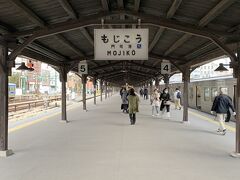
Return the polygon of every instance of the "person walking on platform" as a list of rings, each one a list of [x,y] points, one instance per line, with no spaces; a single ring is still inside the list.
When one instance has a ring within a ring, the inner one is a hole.
[[[142,87],[139,92],[141,97],[143,97],[144,92]]]
[[[170,102],[171,98],[170,100],[170,95],[168,91],[168,88],[165,88],[161,94],[160,97],[161,103],[160,110],[162,113],[161,112],[161,116],[163,119],[165,109],[165,107],[167,112],[166,113],[167,120],[168,119],[170,118]]]
[[[122,111],[127,113],[128,111],[128,97],[127,99],[128,93],[125,87],[124,87],[122,91],[121,100],[122,98],[122,102],[121,109],[124,110]]]
[[[152,116],[156,116],[154,114],[154,108],[156,110],[156,114],[158,117],[159,113],[160,99],[159,101],[160,96],[157,89],[155,89],[151,96],[151,100],[152,110]]]
[[[148,90],[146,86],[144,89],[144,100],[147,100],[148,98]]]
[[[139,112],[138,105],[139,107],[139,98],[135,93],[133,88],[132,87],[129,91],[128,102],[129,102],[129,106],[128,108],[130,120],[131,125],[134,125],[136,122],[136,112]]]
[[[174,93],[174,97],[175,109],[181,110],[181,103],[180,105],[181,97],[181,93],[179,89],[177,87]]]
[[[218,132],[222,133],[222,135],[224,135],[226,134],[225,119],[227,113],[229,109],[229,108],[233,111],[233,115],[236,115],[232,102],[227,95],[224,94],[221,88],[220,89],[219,95],[215,97],[211,110],[211,114],[214,114],[212,113],[216,112],[216,118],[218,121],[220,126],[217,131]]]

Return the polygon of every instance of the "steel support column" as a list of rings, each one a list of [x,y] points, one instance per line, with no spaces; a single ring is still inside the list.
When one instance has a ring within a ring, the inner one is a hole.
[[[62,100],[62,120],[67,122],[67,112],[66,108],[67,104],[66,103],[66,89],[67,75],[68,71],[66,67],[62,66],[64,67],[60,67],[59,74],[60,72],[60,79],[62,86],[62,94],[61,92]]]
[[[237,59],[238,59],[237,63],[235,63],[233,67],[234,69],[234,77],[237,78],[237,82],[236,95],[235,99],[236,103],[236,143],[235,152],[231,154],[232,156],[236,157],[240,157],[240,46],[237,51]]]
[[[107,86],[107,82],[105,80],[105,99],[107,99],[108,95],[107,91],[108,87]]]
[[[83,109],[83,110],[87,111],[86,102],[86,89],[87,75],[84,75],[83,73],[82,78],[82,84],[83,86],[82,91],[83,89],[82,95]]]
[[[191,69],[187,68],[186,69],[183,73],[184,88],[183,91],[183,122],[188,122],[188,104],[189,106],[188,101],[188,87],[190,80],[190,70]]]
[[[94,92],[94,105],[96,105],[96,91],[97,93],[96,84],[96,78],[94,76],[93,80]]]
[[[7,60],[8,52],[7,43],[5,46],[1,45],[0,46],[0,90],[0,157],[5,157],[10,155],[13,154],[11,150],[8,150],[8,75]]]
[[[102,97],[103,91],[103,80],[100,80],[100,93],[101,91],[100,95],[100,99],[102,102],[103,98],[103,95]]]

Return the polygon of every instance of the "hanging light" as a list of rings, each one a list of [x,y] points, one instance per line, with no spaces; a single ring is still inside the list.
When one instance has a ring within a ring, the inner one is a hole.
[[[21,62],[21,65],[16,69],[18,70],[22,70],[22,71],[26,70],[29,71],[31,69],[27,67],[24,62]]]
[[[223,72],[224,71],[228,71],[228,69],[224,67],[224,64],[222,63],[220,63],[218,68],[217,68],[213,71],[218,71]]]

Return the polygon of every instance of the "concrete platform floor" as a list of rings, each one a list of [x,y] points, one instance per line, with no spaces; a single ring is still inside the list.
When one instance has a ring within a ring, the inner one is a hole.
[[[60,115],[56,115],[34,124],[10,133],[9,142],[9,146],[15,153],[13,156],[0,159],[0,180],[158,180],[203,180],[240,180],[240,159],[236,159],[229,156],[229,153],[234,150],[235,133],[230,131],[224,136],[218,135],[215,131],[218,126],[210,121],[212,117],[201,113],[197,114],[192,109],[190,115],[190,125],[181,124],[182,115],[182,111],[172,110],[172,120],[166,120],[151,116],[151,107],[148,101],[141,100],[141,104],[140,111],[137,115],[137,124],[134,126],[129,125],[128,115],[120,112],[120,97],[116,95],[94,106],[91,99],[88,103],[88,112],[82,111],[81,104],[68,111],[68,118],[71,122],[67,124],[59,122]]]

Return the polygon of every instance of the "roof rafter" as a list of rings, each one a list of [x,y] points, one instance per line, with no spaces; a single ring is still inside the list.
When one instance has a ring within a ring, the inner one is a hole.
[[[173,17],[180,5],[182,1],[183,0],[174,0],[174,1],[171,6],[167,13],[167,19],[169,19]],[[152,42],[150,43],[149,48],[149,53],[152,50],[159,40],[165,30],[165,28],[159,28]]]
[[[117,1],[118,10],[119,9],[122,10],[120,9],[124,9],[124,4],[123,0],[117,0]]]
[[[134,11],[137,12],[139,11],[140,5],[141,0],[134,0]]]
[[[53,28],[53,26],[46,27],[39,30],[31,31],[33,32],[27,31],[27,34],[34,34],[33,38],[35,38],[33,40],[53,35],[72,30],[92,25],[101,24],[99,20],[100,19],[104,17],[119,14],[123,14],[123,13],[130,16],[135,16],[141,18],[143,22],[146,21],[148,25],[152,24],[153,25],[159,27],[163,26],[164,27],[178,31],[184,32],[198,36],[210,39],[213,41],[226,52],[222,47],[216,40],[216,34],[221,33],[221,37],[223,34],[228,35],[233,35],[230,33],[224,33],[220,32],[212,31],[206,28],[199,29],[198,27],[190,25],[182,24],[180,22],[172,20],[170,21],[164,18],[156,18],[156,16],[139,13],[137,13],[126,11],[119,11],[121,12],[116,11],[118,12],[105,13],[101,13],[87,16],[83,17],[77,21],[70,21],[62,23],[56,24]],[[18,49],[18,53],[19,52],[23,49],[22,48],[26,47],[29,43],[25,43],[22,47]],[[119,23],[118,20],[111,20],[112,22]],[[13,34],[13,38],[15,33],[11,34],[6,37],[12,37]],[[234,54],[233,59],[235,56]]]
[[[77,14],[74,10],[69,1],[65,0],[58,0],[61,5],[64,9],[69,15],[72,19],[78,19],[78,15]],[[93,40],[89,33],[88,32],[85,28],[81,28],[80,30],[81,32],[90,43],[93,47]]]
[[[41,19],[28,7],[18,0],[11,0],[11,2],[15,4],[18,8],[20,8],[22,12],[24,12],[26,16],[30,18],[31,21],[35,23],[39,26],[44,28],[45,26],[46,28],[46,23]],[[77,54],[80,56],[84,56],[82,52],[77,48],[69,41],[66,38],[59,34],[59,35],[55,36],[66,45]],[[69,10],[70,5],[67,1],[63,0],[59,0],[60,3]],[[16,52],[19,52],[14,50],[11,54],[10,57],[11,60],[15,59],[16,55],[17,55]],[[34,40],[31,39],[33,38],[28,38],[26,42],[23,42],[23,44],[31,44]],[[73,16],[76,17],[78,16]],[[20,49],[19,47],[18,50]],[[34,36],[33,37],[34,39]]]
[[[220,14],[237,0],[222,0],[213,8],[202,18],[201,19],[198,24],[199,27],[203,27],[207,25],[209,23]],[[181,37],[181,38],[174,42],[165,53],[164,55],[168,55],[169,54],[179,47],[187,41],[192,37],[192,35],[186,34]]]
[[[12,3],[24,13],[28,18],[29,19],[33,22],[37,24],[38,26],[43,27],[45,26],[45,22],[34,13],[30,8],[25,5],[19,0],[10,0],[11,2]]]
[[[75,12],[69,1],[65,0],[58,0],[58,1],[64,9],[72,19],[77,19],[78,17],[77,13]]]
[[[84,57],[85,56],[83,52],[74,45],[64,37],[62,35],[58,34],[59,35],[56,35],[58,39],[66,45],[73,51],[78,55],[81,57]]]
[[[104,11],[108,11],[109,9],[108,0],[101,0],[101,3]]]

